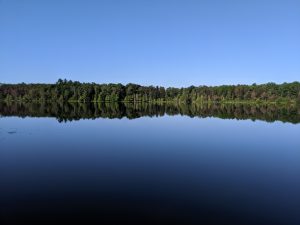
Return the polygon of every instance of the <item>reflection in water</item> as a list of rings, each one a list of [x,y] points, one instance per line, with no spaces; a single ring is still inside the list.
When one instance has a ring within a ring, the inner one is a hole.
[[[300,107],[292,106],[261,105],[239,104],[141,104],[107,103],[92,103],[88,104],[76,103],[59,103],[55,102],[49,103],[10,103],[0,102],[0,116],[39,117],[56,117],[59,122],[64,122],[82,119],[109,118],[121,118],[126,117],[130,119],[140,118],[145,116],[154,117],[168,115],[185,115],[191,117],[200,117],[198,118],[215,117],[225,119],[243,119],[261,120],[269,122],[280,121],[294,123],[300,123]]]

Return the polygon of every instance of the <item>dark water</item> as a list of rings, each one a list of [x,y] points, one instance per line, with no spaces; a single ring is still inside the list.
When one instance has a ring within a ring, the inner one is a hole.
[[[250,224],[277,225],[300,224],[300,110],[294,107],[256,106],[226,105],[186,106],[156,105],[75,105],[15,104],[9,105],[2,103],[0,107],[0,154],[0,224],[163,224]]]

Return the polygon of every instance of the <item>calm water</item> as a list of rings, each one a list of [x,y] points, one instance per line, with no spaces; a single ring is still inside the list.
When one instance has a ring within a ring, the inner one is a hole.
[[[195,106],[191,107],[153,106],[74,106],[64,105],[30,105],[0,105],[0,157],[0,224],[57,224],[71,222],[86,224],[185,224],[264,224],[281,225],[300,224],[300,111],[294,108],[288,109],[267,107],[231,106]]]

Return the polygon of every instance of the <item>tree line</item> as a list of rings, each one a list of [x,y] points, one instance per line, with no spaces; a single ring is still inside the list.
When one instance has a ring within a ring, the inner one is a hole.
[[[36,101],[40,102],[47,101],[72,102],[81,102],[85,103],[90,102],[165,102],[170,101],[183,103],[202,102],[258,101],[281,102],[300,102],[300,82],[278,84],[272,83],[263,84],[241,85],[202,86],[192,86],[185,88],[176,88],[172,87],[166,88],[158,86],[143,86],[131,83],[126,85],[118,84],[109,84],[81,83],[77,81],[65,80],[60,79],[54,84],[27,84],[23,83],[17,84],[0,84],[0,100],[5,101],[12,101],[31,102]]]

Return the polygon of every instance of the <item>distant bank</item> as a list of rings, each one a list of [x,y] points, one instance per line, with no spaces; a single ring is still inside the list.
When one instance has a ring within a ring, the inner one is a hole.
[[[125,85],[119,84],[107,84],[83,83],[59,79],[55,84],[0,84],[0,101],[40,102],[50,101],[69,102],[131,102],[135,103],[144,102],[155,102],[160,103],[167,102],[190,103],[216,102],[231,103],[292,103],[300,103],[300,83],[296,82],[279,84],[272,83],[247,85],[232,85],[210,86],[192,86],[184,88],[176,88],[172,87],[166,88],[158,86],[143,86],[136,84],[129,84]]]

